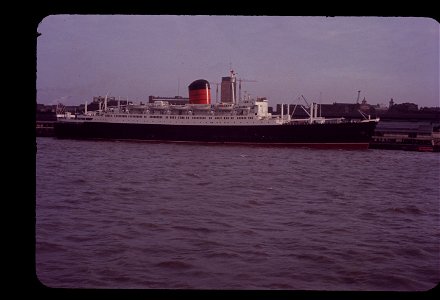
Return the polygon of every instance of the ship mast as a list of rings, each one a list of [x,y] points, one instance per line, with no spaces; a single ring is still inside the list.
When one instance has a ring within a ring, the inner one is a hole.
[[[107,106],[108,94],[110,93],[107,93],[104,100],[104,111],[107,111]]]
[[[230,78],[231,76],[231,83],[232,99],[232,103],[235,104],[235,74],[233,70],[231,68],[230,74],[231,72]]]

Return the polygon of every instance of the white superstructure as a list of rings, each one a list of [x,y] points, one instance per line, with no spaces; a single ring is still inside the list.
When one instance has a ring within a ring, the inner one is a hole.
[[[105,99],[101,107],[105,107],[96,111],[87,111],[73,119],[67,116],[59,116],[59,120],[65,119],[71,121],[82,122],[86,121],[93,122],[130,123],[157,124],[185,125],[278,125],[287,123],[291,120],[289,115],[279,116],[281,115],[274,116],[268,112],[268,101],[264,99],[248,99],[243,101],[239,104],[230,103],[210,104],[195,104],[171,105],[166,101],[157,101],[143,105],[120,105],[113,107],[108,107]]]

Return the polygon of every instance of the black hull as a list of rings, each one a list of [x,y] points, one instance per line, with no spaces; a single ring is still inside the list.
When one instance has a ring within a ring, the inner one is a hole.
[[[355,148],[367,148],[377,122],[327,124],[295,125],[249,126],[220,126],[198,125],[177,125],[109,123],[86,122],[82,123],[60,121],[55,124],[55,136],[59,138],[84,139],[134,140],[145,141],[180,142],[225,143],[283,145],[314,147]]]

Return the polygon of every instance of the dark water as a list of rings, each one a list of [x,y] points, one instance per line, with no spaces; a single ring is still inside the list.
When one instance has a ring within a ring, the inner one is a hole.
[[[439,209],[440,155],[436,153],[370,150],[366,151],[318,150],[284,148],[79,141],[38,138],[36,161],[36,269],[39,280],[48,287],[102,288],[183,289],[379,290],[415,291],[432,289],[440,280],[440,216]]]

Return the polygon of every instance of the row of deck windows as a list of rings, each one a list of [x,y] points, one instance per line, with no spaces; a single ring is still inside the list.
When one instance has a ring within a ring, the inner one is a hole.
[[[111,117],[117,117],[128,118],[126,117],[133,118],[143,118],[141,117],[148,118],[163,118],[163,116],[149,115],[151,116],[133,115],[108,115]],[[214,119],[253,119],[253,117],[214,117]],[[190,117],[180,116],[179,117],[175,116],[170,116],[169,118],[171,119],[190,119]],[[206,117],[192,116],[191,119],[212,119],[212,117]],[[165,118],[167,118],[169,117],[167,115]]]

